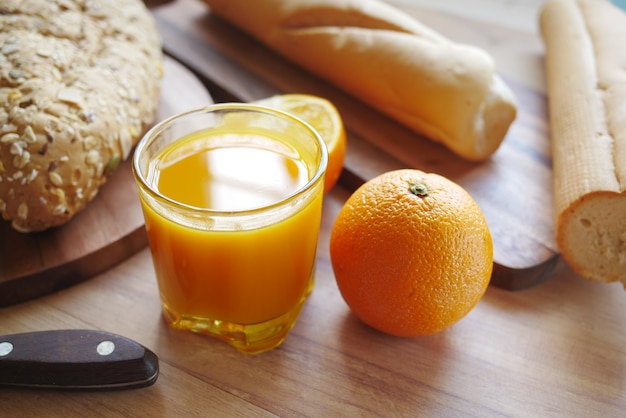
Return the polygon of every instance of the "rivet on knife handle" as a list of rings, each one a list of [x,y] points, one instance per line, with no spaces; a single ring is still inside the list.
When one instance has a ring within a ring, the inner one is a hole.
[[[98,390],[109,390],[128,389],[149,386],[156,381],[159,371],[157,356],[147,348],[127,338],[114,334],[92,330],[55,330],[0,336],[0,385],[63,389]]]

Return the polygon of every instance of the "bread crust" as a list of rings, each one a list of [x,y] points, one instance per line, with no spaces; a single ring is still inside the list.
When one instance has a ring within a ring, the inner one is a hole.
[[[604,0],[549,0],[543,7],[540,18],[540,28],[546,47],[546,69],[549,99],[551,139],[553,159],[555,218],[557,242],[564,258],[575,271],[587,278],[607,282],[620,281],[626,283],[626,52],[620,44],[626,37],[626,13]]]
[[[204,0],[214,12],[238,26],[296,63],[345,90],[419,133],[444,144],[454,152],[469,160],[485,160],[498,149],[516,115],[517,105],[512,92],[495,72],[495,66],[491,57],[481,49],[453,42],[397,9],[376,0],[268,0],[261,2],[253,0]]]
[[[0,6],[0,146],[0,212],[18,231],[37,231],[65,223],[92,200],[122,159],[125,159],[146,128],[153,122],[157,109],[162,73],[162,60],[160,40],[150,13],[140,0],[111,0],[104,2],[64,1],[4,0]]]

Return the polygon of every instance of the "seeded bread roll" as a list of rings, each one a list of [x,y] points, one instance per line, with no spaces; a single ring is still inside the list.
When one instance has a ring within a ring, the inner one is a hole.
[[[549,0],[543,7],[541,15],[541,31],[546,47],[546,68],[549,102],[554,181],[554,197],[557,241],[563,257],[574,270],[586,278],[607,282],[621,281],[626,287],[626,50],[623,45],[626,35],[626,13],[606,0]]]
[[[499,147],[516,115],[517,107],[513,93],[496,73],[493,59],[483,50],[451,41],[399,10],[377,0],[205,0],[213,12],[240,27],[286,57],[350,93],[413,130],[443,144],[459,155],[470,160],[484,160],[491,156]]]
[[[151,15],[141,0],[111,0],[95,2],[83,0],[2,0],[0,11],[0,213],[19,231],[38,231],[65,223],[92,200],[120,162],[125,159],[146,128],[152,123],[157,109],[162,71],[161,43]]]

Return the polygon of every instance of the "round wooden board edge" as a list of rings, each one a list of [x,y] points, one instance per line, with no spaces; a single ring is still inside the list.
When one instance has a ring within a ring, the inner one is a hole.
[[[147,246],[147,238],[144,227],[143,219],[139,217],[117,240],[106,243],[65,263],[51,265],[11,277],[3,278],[0,282],[0,307],[21,303],[56,292],[87,280],[119,264]],[[213,103],[211,96],[204,85],[190,70],[169,56],[164,56],[164,76],[162,87],[161,100],[155,121],[160,121],[176,113]],[[114,183],[134,181],[131,172],[131,162],[129,158],[120,165],[113,178],[102,187],[99,195],[107,193]],[[94,205],[103,204],[101,195],[84,210],[69,222],[80,222],[80,216],[84,217]],[[11,256],[3,253],[3,258]],[[140,205],[137,197],[136,205]]]

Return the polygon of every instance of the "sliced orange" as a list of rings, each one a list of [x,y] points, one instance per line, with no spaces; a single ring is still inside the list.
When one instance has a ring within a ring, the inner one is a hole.
[[[327,99],[309,94],[285,94],[276,95],[256,101],[256,103],[262,105],[284,111],[302,119],[310,124],[313,128],[317,130],[324,140],[327,146],[329,156],[324,189],[326,194],[335,184],[341,174],[346,152],[346,134],[342,119],[336,107]]]

